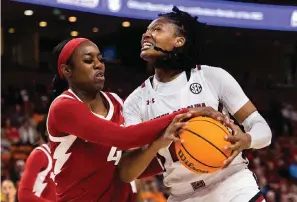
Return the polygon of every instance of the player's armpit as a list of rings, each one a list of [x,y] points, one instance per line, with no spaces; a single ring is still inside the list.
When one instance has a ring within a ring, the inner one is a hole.
[[[56,101],[51,106],[49,114],[48,123],[49,133],[51,134],[52,130],[55,134],[61,134],[65,133],[74,135],[88,141],[102,144],[110,146],[115,146],[121,149],[126,149],[143,146],[152,143],[166,128],[172,121],[177,114],[187,112],[187,110],[181,110],[173,114],[149,121],[132,126],[122,127],[110,121],[99,118],[93,114],[87,106],[87,105],[78,101],[64,98]]]

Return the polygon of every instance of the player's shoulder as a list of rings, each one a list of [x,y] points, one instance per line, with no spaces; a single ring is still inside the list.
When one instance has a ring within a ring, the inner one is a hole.
[[[48,151],[45,150],[47,149],[43,148],[45,147],[39,146],[35,148],[30,154],[28,158],[28,160],[30,159],[32,161],[37,161],[46,160],[48,155],[46,154],[49,154],[50,155]]]
[[[50,106],[50,109],[51,111],[57,109],[65,107],[69,104],[74,103],[81,103],[80,99],[73,93],[71,91],[67,90],[68,91],[65,91],[53,100]]]
[[[111,99],[112,102],[117,102],[121,104],[122,106],[123,104],[123,99],[117,94],[113,92],[101,92],[103,93],[110,99]]]
[[[33,151],[39,152],[43,152],[41,153],[49,155],[51,154],[50,148],[47,144],[43,144],[39,146],[34,149]]]
[[[225,70],[219,67],[207,65],[200,65],[201,70],[205,73],[210,73],[210,74],[214,73],[218,73],[224,71],[225,71]]]
[[[203,72],[204,77],[208,80],[212,80],[217,81],[229,76],[231,75],[227,72],[227,71],[220,67],[205,65],[201,65],[200,67]]]
[[[63,103],[69,101],[79,101],[79,98],[73,93],[69,91],[64,91],[63,93],[58,96],[52,101],[51,105],[56,105],[58,103]]]
[[[146,83],[143,83],[143,84],[137,87],[126,99],[124,103],[124,106],[130,105],[130,104],[135,102],[141,100],[142,95],[144,91],[145,86],[144,84]]]

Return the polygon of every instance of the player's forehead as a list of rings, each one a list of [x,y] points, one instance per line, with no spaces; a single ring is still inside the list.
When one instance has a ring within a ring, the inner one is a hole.
[[[86,41],[84,42],[78,46],[74,53],[75,56],[77,57],[81,57],[85,55],[92,55],[90,56],[96,55],[96,56],[101,54],[99,49],[96,44],[91,41]]]
[[[158,25],[165,26],[170,25],[168,24],[172,24],[170,20],[168,18],[164,17],[160,17],[154,20],[149,24],[148,29],[149,29]]]

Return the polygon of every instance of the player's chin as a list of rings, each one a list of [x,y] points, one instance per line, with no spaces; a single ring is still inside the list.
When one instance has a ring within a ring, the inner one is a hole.
[[[99,82],[95,84],[95,89],[98,91],[102,91],[104,87],[104,80],[103,82]]]
[[[140,57],[144,60],[148,62],[154,59],[156,55],[156,51],[151,49],[146,49],[148,50],[142,50],[140,54]]]

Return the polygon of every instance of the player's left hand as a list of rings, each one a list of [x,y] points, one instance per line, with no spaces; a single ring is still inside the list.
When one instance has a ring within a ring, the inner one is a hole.
[[[243,132],[240,128],[240,127],[232,123],[228,126],[232,129],[233,135],[234,136],[227,136],[226,135],[225,140],[231,143],[233,145],[227,146],[224,148],[227,150],[232,150],[232,153],[230,157],[224,161],[224,168],[228,166],[234,159],[242,150],[249,149],[251,144],[251,136],[248,134]]]

